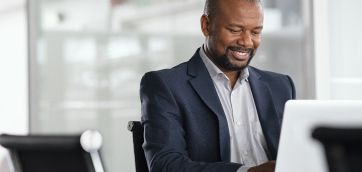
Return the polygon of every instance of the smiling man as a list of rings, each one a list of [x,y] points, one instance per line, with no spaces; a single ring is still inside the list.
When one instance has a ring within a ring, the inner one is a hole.
[[[295,90],[293,82],[289,76],[260,70],[249,65],[261,42],[261,35],[263,27],[263,11],[262,4],[257,0],[206,0],[205,11],[201,18],[201,28],[205,38],[205,44],[199,48],[190,60],[173,68],[146,73],[142,79],[140,94],[142,106],[142,124],[145,129],[144,142],[143,146],[150,171],[178,171],[200,171],[243,172],[274,171],[285,101],[295,98]]]

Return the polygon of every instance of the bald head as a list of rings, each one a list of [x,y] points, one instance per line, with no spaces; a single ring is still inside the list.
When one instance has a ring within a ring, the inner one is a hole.
[[[226,1],[224,0],[206,0],[205,6],[204,9],[204,14],[206,15],[211,19],[218,14],[219,10],[219,2],[222,1]],[[244,1],[252,3],[261,3],[261,1],[259,0],[237,0],[240,1]]]

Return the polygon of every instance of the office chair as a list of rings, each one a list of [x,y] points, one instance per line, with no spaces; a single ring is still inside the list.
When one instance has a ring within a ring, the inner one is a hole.
[[[327,159],[330,172],[362,172],[362,129],[342,129],[334,128],[320,127],[316,128],[312,134],[312,137],[320,141],[323,145],[325,150],[325,154]]]
[[[104,170],[98,151],[101,147],[102,143],[102,136],[96,131],[89,130],[77,136],[60,136],[38,135],[19,136],[11,135],[5,135],[7,134],[0,135],[0,145],[8,149],[10,156],[10,164],[12,171],[19,172],[104,172]]]
[[[136,172],[149,172],[148,168],[147,163],[142,145],[144,141],[143,135],[144,129],[142,125],[141,125],[139,121],[129,121],[128,126],[127,125],[128,130],[132,132],[133,137],[134,149],[135,160]]]

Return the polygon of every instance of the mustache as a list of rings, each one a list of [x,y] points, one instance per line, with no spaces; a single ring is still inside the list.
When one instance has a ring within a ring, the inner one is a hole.
[[[229,50],[241,52],[247,52],[251,54],[249,55],[253,55],[254,49],[252,48],[248,48],[244,46],[229,46],[227,47],[227,51]]]

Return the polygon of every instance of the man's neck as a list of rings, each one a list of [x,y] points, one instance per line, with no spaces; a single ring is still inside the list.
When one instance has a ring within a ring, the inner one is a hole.
[[[229,78],[230,82],[231,89],[233,89],[233,88],[237,81],[240,76],[240,73],[242,72],[238,71],[226,72],[223,71],[224,74]]]

